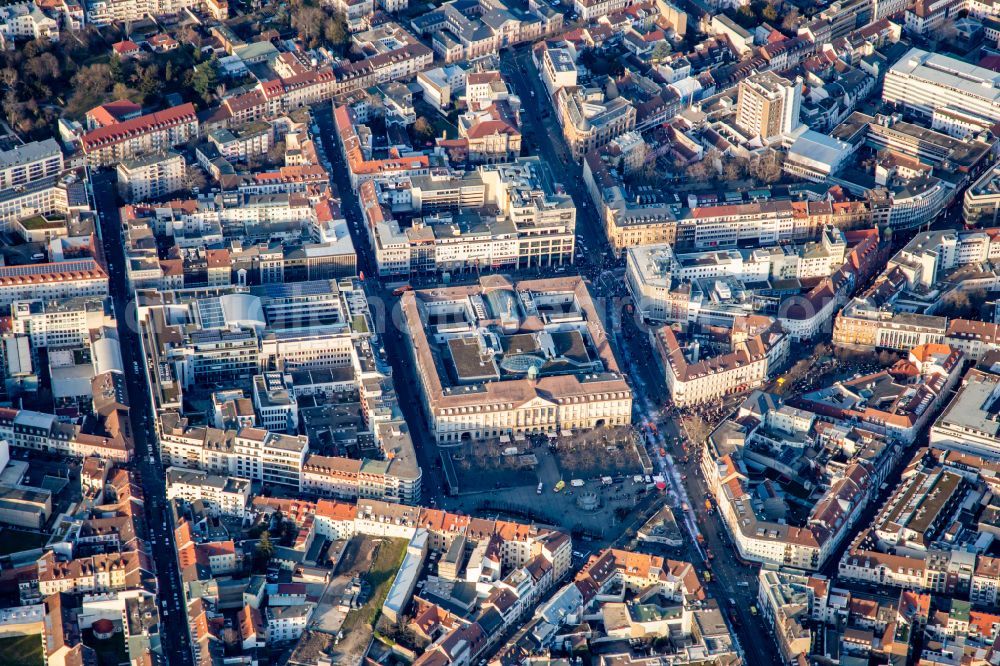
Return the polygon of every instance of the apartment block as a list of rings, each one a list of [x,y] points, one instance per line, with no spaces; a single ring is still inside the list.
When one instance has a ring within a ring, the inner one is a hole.
[[[108,299],[99,296],[91,297],[86,296],[55,300],[21,300],[11,303],[11,329],[14,334],[27,336],[33,348],[52,348],[89,346],[92,332],[114,323]]]
[[[51,138],[42,141],[30,142],[0,153],[0,191],[30,184],[62,173],[64,165],[62,152],[57,141]]]
[[[182,155],[174,150],[165,150],[121,161],[117,166],[117,172],[119,193],[125,201],[134,202],[161,198],[184,189],[186,182],[186,164]]]
[[[790,81],[768,70],[741,80],[738,87],[738,97],[736,113],[736,125],[753,137],[758,137],[765,141],[790,133],[801,124],[799,118],[802,94],[802,80]]]
[[[203,471],[176,467],[169,467],[165,470],[167,495],[168,500],[182,499],[188,502],[201,501],[207,504],[220,515],[243,517],[250,502],[250,493],[251,483],[249,479],[229,476],[220,476]]]
[[[673,329],[668,326],[658,329],[655,340],[656,361],[665,374],[666,385],[674,405],[683,407],[715,402],[728,395],[745,391],[759,387],[783,368],[788,356],[790,338],[775,321],[768,317],[756,316],[734,320],[731,345],[732,351],[714,356],[690,360],[685,354],[690,354],[679,341]],[[740,331],[739,340],[735,334]]]
[[[563,133],[575,159],[580,160],[589,152],[601,148],[619,136],[633,130],[636,124],[636,110],[630,101],[622,97],[608,99],[601,89],[573,87],[557,89],[552,96]]]
[[[187,103],[170,109],[149,114],[98,128],[84,134],[80,139],[80,148],[90,165],[99,167],[110,166],[146,154],[166,150],[195,138],[199,135],[199,123],[193,105]]]

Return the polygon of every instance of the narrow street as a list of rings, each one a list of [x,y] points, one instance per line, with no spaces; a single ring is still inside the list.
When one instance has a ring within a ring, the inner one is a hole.
[[[357,255],[358,270],[366,276],[364,284],[378,334],[385,349],[396,379],[394,384],[400,406],[411,431],[411,436],[422,473],[422,504],[440,503],[446,495],[446,487],[440,467],[441,463],[436,446],[428,430],[421,405],[422,400],[406,366],[409,362],[408,342],[400,326],[401,318],[398,312],[398,298],[392,296],[391,291],[380,285],[370,240],[364,230],[364,222],[357,196],[352,190],[348,176],[348,169],[337,141],[330,104],[313,106],[313,114],[326,155],[330,162],[332,179],[340,194],[342,209],[347,221]]]
[[[167,500],[164,471],[160,464],[145,362],[142,356],[134,306],[127,281],[114,175],[110,172],[93,172],[92,176],[93,194],[100,220],[99,235],[102,243],[109,272],[110,292],[112,296],[129,398],[131,427],[134,437],[133,467],[144,491],[146,522],[149,532],[145,539],[156,569],[162,625],[160,635],[166,660],[171,665],[186,666],[194,662],[189,635],[186,610],[183,605],[181,585]]]

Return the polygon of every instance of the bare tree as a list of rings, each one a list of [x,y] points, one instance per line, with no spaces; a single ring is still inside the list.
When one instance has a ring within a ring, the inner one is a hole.
[[[731,156],[724,159],[722,164],[724,178],[728,181],[736,181],[745,178],[747,174],[749,166],[748,160],[741,157]]]
[[[778,181],[781,177],[783,164],[784,160],[782,154],[772,149],[768,149],[751,159],[749,167],[750,174],[758,181],[764,183],[773,183]]]
[[[203,169],[197,166],[193,166],[187,169],[187,184],[189,189],[197,188],[203,190],[207,187],[208,181],[207,177]]]
[[[707,160],[704,159],[690,164],[685,168],[685,175],[690,181],[701,182],[707,181],[711,176],[712,170]]]
[[[987,295],[984,290],[967,291],[960,289],[955,289],[944,295],[936,314],[953,318],[970,318],[976,315],[980,306],[985,300]]]
[[[793,32],[797,30],[801,17],[798,7],[791,7],[785,14],[781,24],[782,29],[788,32]]]

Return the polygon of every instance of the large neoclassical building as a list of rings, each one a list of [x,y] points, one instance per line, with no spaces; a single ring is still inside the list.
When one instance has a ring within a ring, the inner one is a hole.
[[[561,434],[604,426],[625,425],[631,423],[632,394],[622,375],[585,284],[579,277],[513,282],[507,276],[483,276],[478,284],[408,292],[403,295],[401,306],[430,426],[437,442],[444,445],[537,433]]]

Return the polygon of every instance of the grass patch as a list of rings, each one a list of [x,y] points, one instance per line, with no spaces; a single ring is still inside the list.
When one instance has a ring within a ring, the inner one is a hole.
[[[65,221],[65,217],[60,215],[45,216],[41,215],[36,215],[20,220],[19,223],[25,229],[31,231],[47,228],[56,228],[61,226]]]
[[[43,666],[42,642],[40,634],[0,638],[0,666]]]
[[[0,556],[7,555],[37,548],[40,548],[46,544],[49,538],[48,535],[5,528],[0,528]],[[0,659],[0,666],[3,666],[3,661]]]
[[[345,619],[341,630],[346,633],[363,625],[373,628],[377,621],[393,580],[403,561],[408,543],[407,539],[385,538],[380,540],[376,556],[365,578],[370,592],[369,598],[362,607],[349,612]]]

